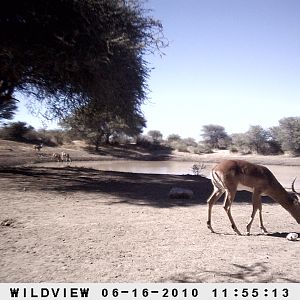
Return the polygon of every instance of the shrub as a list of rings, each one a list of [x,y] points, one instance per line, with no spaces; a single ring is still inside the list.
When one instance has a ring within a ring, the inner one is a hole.
[[[206,165],[205,165],[202,163],[195,163],[194,165],[193,163],[192,169],[193,175],[199,176],[203,174],[202,172],[205,168],[206,170]]]
[[[270,133],[273,139],[277,144],[281,145],[282,150],[290,152],[295,155],[299,155],[300,153],[300,117],[290,117],[288,118],[284,118],[279,121],[279,126],[270,129]]]
[[[31,138],[36,138],[34,134],[34,128],[28,124],[24,122],[13,122],[3,126],[1,130],[1,137],[4,139],[12,140],[17,141],[27,141],[29,136]]]

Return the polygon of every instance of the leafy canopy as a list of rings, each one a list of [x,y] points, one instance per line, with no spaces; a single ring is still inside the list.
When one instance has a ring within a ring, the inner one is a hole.
[[[158,51],[166,45],[162,33],[162,26],[160,22],[149,16],[147,11],[142,8],[138,0],[127,1],[122,0],[25,0],[25,1],[11,0],[1,7],[0,16],[1,37],[0,42],[0,104],[6,99],[13,101],[13,96],[18,92],[32,96],[46,107],[48,118],[63,117],[92,102],[103,110],[103,108],[121,115],[140,110],[140,105],[145,101],[147,89],[146,79],[149,75],[149,70],[143,56],[148,53]]]

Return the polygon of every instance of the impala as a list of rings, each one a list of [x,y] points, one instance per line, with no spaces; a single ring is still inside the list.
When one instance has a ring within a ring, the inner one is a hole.
[[[53,153],[52,156],[52,158],[58,162],[59,162],[63,161],[61,159],[61,155],[58,153]]]
[[[268,196],[278,203],[292,215],[299,225],[300,223],[300,194],[296,192],[294,187],[295,179],[292,184],[292,192],[286,191],[269,169],[263,166],[251,163],[241,160],[224,160],[215,166],[211,172],[211,178],[214,189],[213,192],[207,201],[208,205],[208,218],[207,225],[211,232],[214,232],[211,224],[211,219],[212,207],[221,196],[225,193],[224,205],[223,206],[229,218],[233,229],[237,234],[241,235],[240,231],[237,228],[231,214],[231,206],[236,194],[237,190],[246,190],[252,192],[252,202],[253,208],[250,220],[246,227],[248,236],[250,234],[250,230],[257,210],[259,210],[259,224],[263,233],[267,233],[267,231],[263,224],[261,196]]]
[[[67,153],[63,151],[61,154],[61,161],[64,162],[62,161],[71,162],[72,161],[70,156],[69,153]]]
[[[34,150],[40,151],[43,147],[43,144],[37,144],[39,145],[35,145],[33,146]]]

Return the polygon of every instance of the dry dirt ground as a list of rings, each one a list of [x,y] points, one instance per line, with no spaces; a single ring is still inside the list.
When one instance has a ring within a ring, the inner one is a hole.
[[[300,268],[299,259],[300,241],[290,242],[285,237],[288,232],[299,232],[299,226],[282,207],[268,200],[263,206],[265,225],[270,233],[266,235],[259,234],[258,219],[252,224],[252,236],[239,236],[235,235],[221,205],[215,205],[213,213],[213,226],[217,233],[213,234],[206,228],[207,209],[206,200],[212,188],[208,180],[199,176],[156,175],[104,172],[83,168],[39,168],[20,166],[20,164],[29,162],[23,153],[32,153],[23,145],[20,151],[13,145],[3,140],[0,144],[0,156],[2,163],[0,170],[0,282],[300,282]],[[244,232],[251,210],[248,193],[240,193],[232,209],[232,213],[240,230]],[[172,186],[188,187],[194,191],[195,197],[191,200],[168,200],[168,193]],[[92,157],[87,153],[74,149],[74,155]],[[36,153],[31,154],[30,161],[35,159]]]

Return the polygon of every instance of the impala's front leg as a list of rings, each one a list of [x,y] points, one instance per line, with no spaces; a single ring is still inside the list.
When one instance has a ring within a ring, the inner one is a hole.
[[[250,235],[250,230],[253,222],[259,205],[260,199],[260,194],[256,191],[254,189],[252,196],[252,205],[253,207],[251,215],[249,222],[246,227],[247,233],[247,235]]]
[[[263,224],[262,211],[262,205],[261,200],[258,207],[259,211],[259,225],[261,230],[263,234],[267,234],[268,232],[264,226]]]
[[[255,190],[254,189],[252,196],[252,202],[253,208],[250,220],[246,228],[247,230],[247,235],[250,235],[250,229],[257,211],[258,209],[259,211],[259,221],[260,227],[262,231],[264,234],[268,232],[267,231],[263,224],[262,213],[262,212],[261,193]]]

